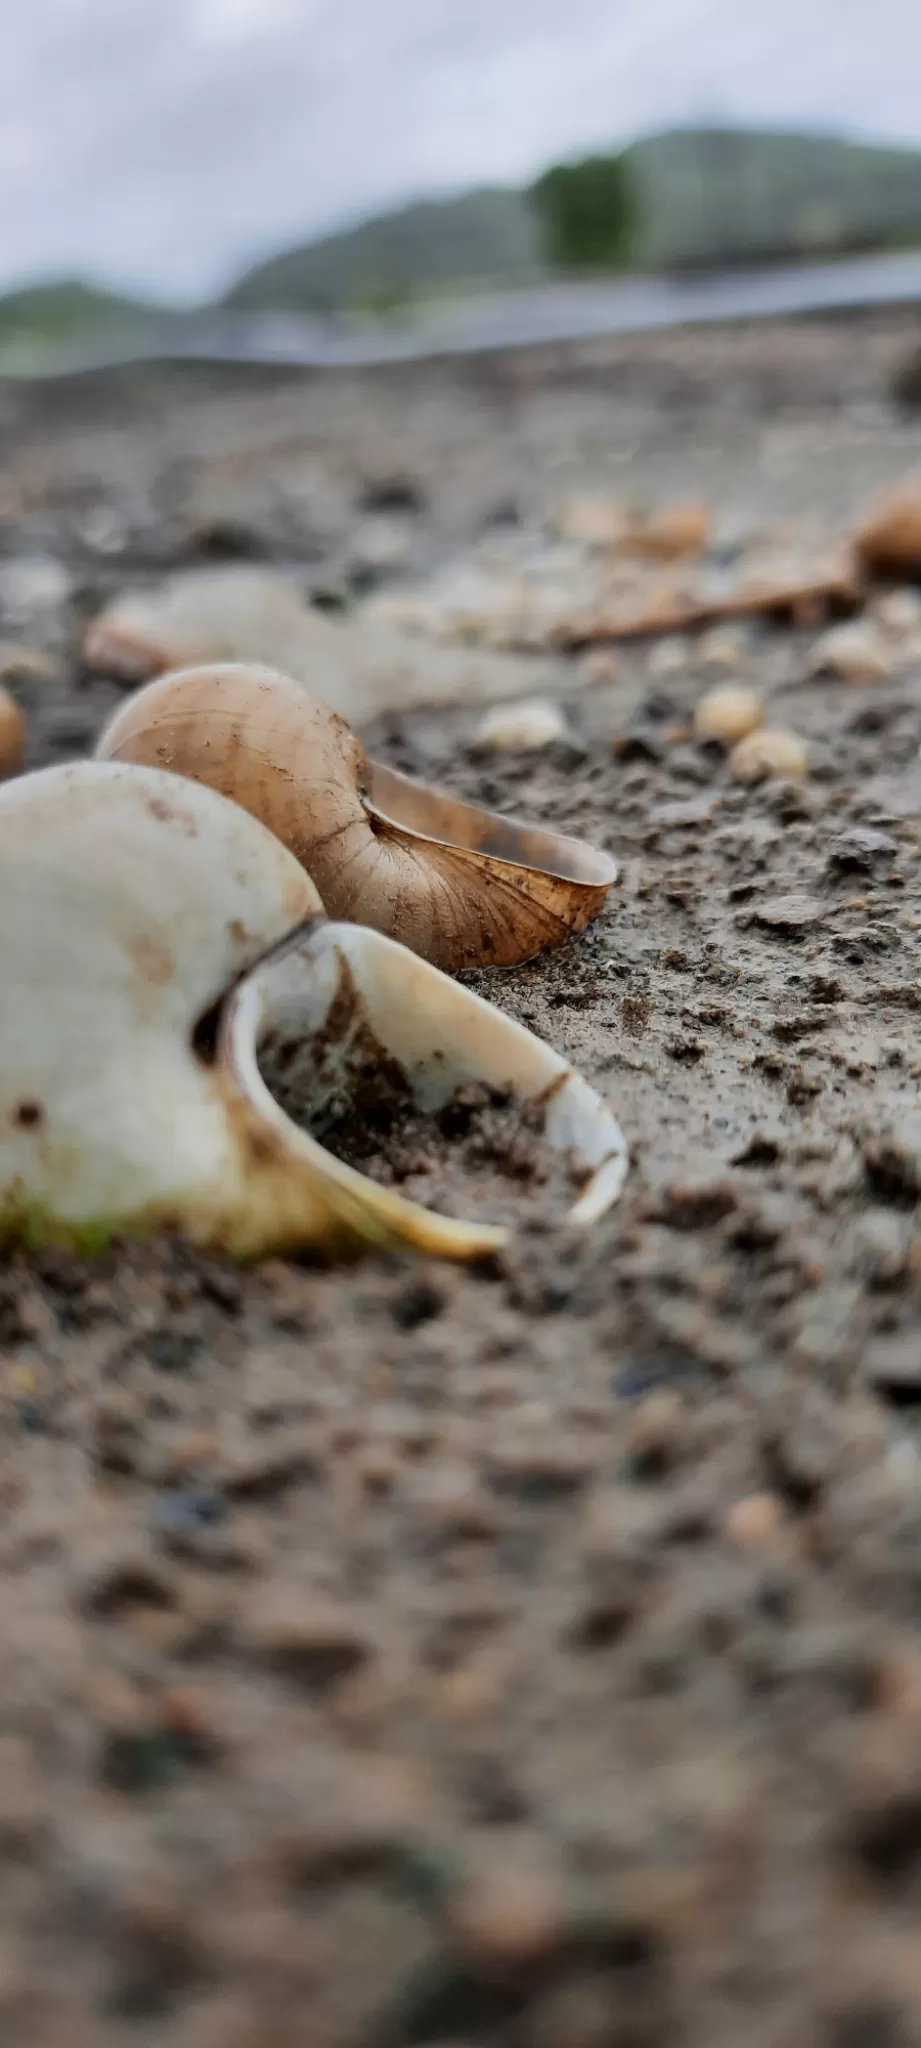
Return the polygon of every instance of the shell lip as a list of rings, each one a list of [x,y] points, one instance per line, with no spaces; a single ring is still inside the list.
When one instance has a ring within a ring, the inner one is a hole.
[[[620,1196],[629,1165],[627,1146],[612,1114],[572,1067],[531,1033],[392,939],[375,930],[317,917],[293,930],[240,977],[226,996],[219,1024],[218,1059],[264,1130],[272,1136],[298,1170],[313,1170],[343,1222],[378,1242],[404,1242],[437,1254],[466,1259],[491,1256],[509,1244],[514,1231],[505,1225],[468,1222],[426,1207],[382,1185],[340,1159],[286,1112],[273,1094],[259,1066],[259,1051],[278,1011],[281,980],[293,972],[307,986],[320,964],[317,946],[348,970],[348,953],[359,947],[380,977],[393,979],[387,996],[392,999],[395,981],[405,970],[416,985],[408,991],[408,1009],[417,1019],[426,1013],[420,984],[429,983],[433,1007],[448,1003],[465,1022],[473,1051],[464,1078],[483,1078],[488,1069],[477,1055],[478,1038],[487,1031],[502,1037],[504,1060],[519,1046],[541,1062],[539,1093],[550,1099],[575,1098],[577,1118],[591,1128],[596,1147],[582,1192],[560,1219],[560,1228],[581,1231],[597,1223]],[[429,1056],[435,1065],[443,1058],[434,1031]],[[372,1002],[366,1010],[372,1029],[377,1021]],[[533,1081],[524,1099],[535,1093]]]
[[[573,837],[548,831],[473,805],[378,762],[369,759],[368,789],[362,800],[369,816],[423,841],[486,858],[498,865],[546,874],[575,887],[606,891],[618,880],[618,866],[612,857]]]

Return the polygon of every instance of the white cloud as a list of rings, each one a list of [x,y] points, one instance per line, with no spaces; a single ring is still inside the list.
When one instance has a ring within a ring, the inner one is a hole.
[[[203,295],[252,257],[413,192],[529,175],[556,154],[620,140],[670,121],[712,115],[839,128],[921,142],[917,81],[921,67],[921,8],[912,0],[774,0],[770,8],[735,0],[31,0],[4,23],[0,95],[0,284],[29,276],[83,272],[162,294]]]

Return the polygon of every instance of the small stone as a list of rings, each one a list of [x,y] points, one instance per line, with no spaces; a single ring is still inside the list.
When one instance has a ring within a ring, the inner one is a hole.
[[[781,1526],[782,1513],[780,1503],[775,1495],[764,1492],[743,1497],[734,1503],[727,1513],[724,1526],[726,1534],[733,1543],[744,1549],[757,1549],[771,1541]]]
[[[627,1428],[625,1450],[635,1475],[644,1478],[657,1478],[672,1470],[678,1460],[686,1425],[686,1407],[681,1395],[676,1389],[659,1389],[649,1394],[639,1402],[630,1418]]]
[[[563,501],[556,513],[554,524],[560,538],[583,546],[603,548],[615,545],[623,539],[628,529],[628,510],[622,502],[591,494],[577,494]]]
[[[832,628],[820,637],[813,647],[807,666],[809,676],[830,675],[852,684],[871,684],[889,679],[893,669],[893,657],[881,633],[871,621],[853,621]]]
[[[500,752],[537,750],[570,737],[570,728],[561,708],[550,700],[536,700],[498,708],[486,713],[477,725],[471,744],[476,748]]]
[[[0,780],[17,774],[22,764],[26,733],[26,722],[22,711],[5,687],[0,684]]]
[[[629,531],[626,540],[626,551],[648,561],[672,561],[701,554],[707,545],[711,517],[706,507],[700,504],[688,504],[667,509],[653,515]]]
[[[765,897],[740,914],[739,921],[757,926],[783,937],[793,937],[812,929],[823,921],[826,915],[826,906],[818,899],[802,894],[791,894],[786,896]]]
[[[729,757],[729,770],[735,780],[747,784],[753,784],[772,777],[792,777],[805,775],[807,765],[806,749],[800,737],[788,729],[764,727],[750,733],[735,745]]]
[[[888,866],[899,850],[897,841],[885,832],[871,827],[855,826],[838,835],[832,843],[828,856],[827,867],[831,876],[856,873],[873,874],[878,868]]]
[[[259,1661],[277,1668],[306,1686],[323,1691],[355,1671],[370,1658],[374,1645],[364,1617],[355,1613],[345,1602],[309,1589],[282,1587],[258,1596],[242,1629],[246,1646]]]
[[[41,649],[11,641],[1,641],[0,646],[0,681],[5,682],[11,678],[33,683],[46,683],[54,680],[56,672],[54,663]]]
[[[701,637],[696,650],[697,663],[702,668],[718,672],[735,674],[747,664],[748,644],[741,634],[719,626],[713,628]]]
[[[692,663],[691,649],[686,638],[680,635],[669,635],[657,640],[650,650],[648,658],[648,673],[651,678],[659,680],[685,672]]]
[[[548,1857],[539,1838],[506,1828],[501,1843],[492,1848],[479,1869],[471,1870],[455,1895],[448,1902],[448,1922],[454,1942],[477,1966],[531,1969],[547,1959],[564,1941],[569,1919],[565,1889],[560,1872]]]
[[[875,599],[869,610],[869,617],[877,623],[885,633],[898,640],[913,639],[921,632],[921,593],[913,589],[896,589],[887,592]]]
[[[11,613],[24,616],[44,611],[53,611],[67,600],[71,589],[71,579],[64,567],[51,557],[37,555],[15,557],[0,565],[0,606]]]
[[[762,725],[764,716],[762,702],[754,691],[738,687],[724,686],[709,691],[697,704],[694,715],[694,730],[698,739],[716,739],[732,746]]]
[[[914,483],[885,500],[863,525],[857,536],[857,550],[861,566],[872,575],[912,579],[921,572],[921,483]]]
[[[382,576],[395,573],[406,567],[410,559],[413,541],[411,528],[401,519],[381,515],[369,518],[361,524],[353,538],[349,554],[350,568],[361,575]]]

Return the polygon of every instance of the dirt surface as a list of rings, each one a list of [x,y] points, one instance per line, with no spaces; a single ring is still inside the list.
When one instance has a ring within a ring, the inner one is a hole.
[[[52,1253],[0,1267],[0,2039],[22,2048],[650,2048],[912,2048],[921,2041],[921,1319],[921,971],[921,667],[868,687],[806,679],[810,636],[756,628],[738,643],[737,672],[812,748],[806,781],[739,788],[718,749],[688,738],[688,712],[714,677],[705,648],[633,649],[568,705],[574,736],[536,756],[479,757],[469,713],[386,718],[368,738],[391,764],[613,850],[623,873],[598,924],[558,954],[476,985],[571,1057],[612,1101],[634,1159],[618,1210],[586,1240],[534,1226],[488,1271],[371,1259],[343,1273],[272,1261],[247,1274],[164,1243],[86,1263]],[[4,598],[3,637],[48,654],[47,675],[7,672],[30,717],[34,763],[82,752],[118,693],[79,669],[79,620],[126,577],[200,546],[183,505],[229,473],[248,497],[242,532],[331,588],[355,562],[370,496],[401,487],[417,567],[497,517],[531,517],[573,482],[640,478],[650,497],[842,518],[921,455],[921,434],[887,409],[884,384],[909,334],[896,319],[546,352],[487,368],[235,391],[96,394],[96,414],[44,420],[9,398],[6,557],[49,556],[65,573],[50,598]],[[309,480],[299,529],[286,494],[295,455]]]

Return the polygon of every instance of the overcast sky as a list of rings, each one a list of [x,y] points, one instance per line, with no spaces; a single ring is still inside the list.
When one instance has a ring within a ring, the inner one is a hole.
[[[556,155],[618,142],[671,121],[715,117],[809,125],[921,144],[921,0],[21,0],[5,0],[0,71],[0,287],[41,276],[82,274],[150,294],[190,299],[210,293],[251,260],[404,196],[478,182],[525,178]]]

